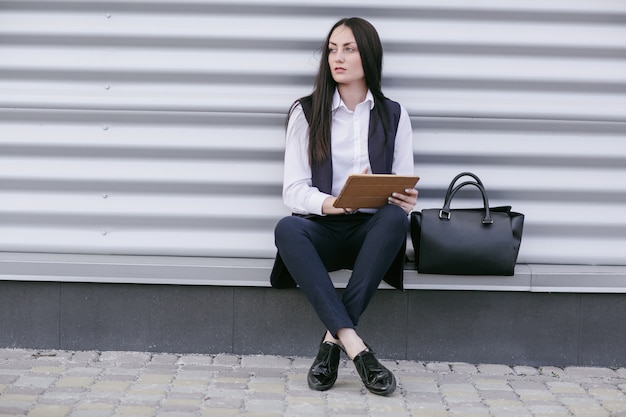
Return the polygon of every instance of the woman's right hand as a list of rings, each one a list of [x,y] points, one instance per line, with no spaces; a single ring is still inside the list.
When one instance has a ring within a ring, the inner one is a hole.
[[[351,214],[357,211],[359,209],[347,208],[338,208],[334,207],[334,203],[337,197],[330,196],[324,200],[322,208],[322,214],[328,215],[345,214]],[[369,167],[366,167],[360,174],[367,174],[369,171]]]
[[[330,196],[324,200],[322,207],[322,213],[327,215],[349,214],[356,210],[347,208],[346,209],[342,208],[338,208],[333,205],[337,197]]]

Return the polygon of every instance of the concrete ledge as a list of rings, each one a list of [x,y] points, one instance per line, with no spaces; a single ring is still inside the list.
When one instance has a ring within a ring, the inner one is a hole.
[[[0,256],[0,280],[14,281],[147,284],[253,287],[269,287],[269,275],[273,259],[182,257],[112,255],[51,254],[45,253],[16,253],[2,252]],[[405,275],[405,286],[407,290],[455,290],[589,293],[626,293],[626,266],[517,264],[514,276],[458,276],[419,274],[409,262]],[[344,288],[349,277],[349,271],[336,271],[332,275],[337,288]],[[380,289],[392,288],[383,283]]]
[[[0,347],[75,350],[129,350],[167,352],[302,355],[312,356],[324,329],[300,290],[272,290],[267,282],[272,259],[191,258],[53,254],[0,253]],[[567,265],[518,265],[514,277],[443,276],[420,274],[411,269],[406,272],[406,291],[382,290],[378,292],[359,323],[359,331],[383,358],[435,361],[541,365],[626,366],[626,322],[622,319],[626,314],[626,267]],[[344,287],[350,272],[340,271],[332,275],[338,288]]]
[[[0,347],[37,349],[138,351],[217,354],[221,353],[313,356],[324,328],[300,290],[275,290],[267,287],[170,285],[145,285],[114,283],[0,281]],[[626,366],[626,321],[626,294],[558,293],[515,291],[484,291],[424,290],[394,291],[381,290],[375,295],[359,323],[359,332],[382,358],[428,361],[487,363],[539,366]]]

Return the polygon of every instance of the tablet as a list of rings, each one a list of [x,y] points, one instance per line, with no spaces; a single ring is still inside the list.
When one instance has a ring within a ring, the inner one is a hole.
[[[349,176],[340,193],[334,203],[334,207],[341,208],[379,208],[388,203],[388,199],[394,192],[406,194],[404,190],[414,188],[420,178],[417,176],[404,176],[388,174],[354,174]]]

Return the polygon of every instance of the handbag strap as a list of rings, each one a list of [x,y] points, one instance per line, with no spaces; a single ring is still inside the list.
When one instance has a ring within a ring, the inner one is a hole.
[[[451,211],[450,207],[451,201],[455,194],[462,188],[469,185],[477,187],[481,193],[483,201],[484,206],[485,214],[482,221],[483,224],[493,224],[493,218],[491,217],[488,199],[487,195],[482,183],[471,181],[466,181],[457,186],[452,189],[448,199],[445,202],[443,207],[439,213],[439,218],[442,220],[450,220],[451,216]]]
[[[475,182],[479,184],[480,186],[484,188],[484,186],[482,182],[478,177],[478,176],[470,172],[463,172],[459,174],[451,181],[451,182],[446,192],[444,202],[446,202],[450,199],[450,195],[456,182],[462,177],[467,176],[474,178]]]

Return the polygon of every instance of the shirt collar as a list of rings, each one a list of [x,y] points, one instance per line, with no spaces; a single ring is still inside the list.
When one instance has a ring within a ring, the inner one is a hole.
[[[336,111],[339,107],[343,107],[347,109],[337,89],[336,88],[333,96],[332,107],[332,112]],[[369,104],[370,110],[373,109],[374,105],[374,99],[372,94],[370,90],[368,89],[364,102],[368,102]]]

